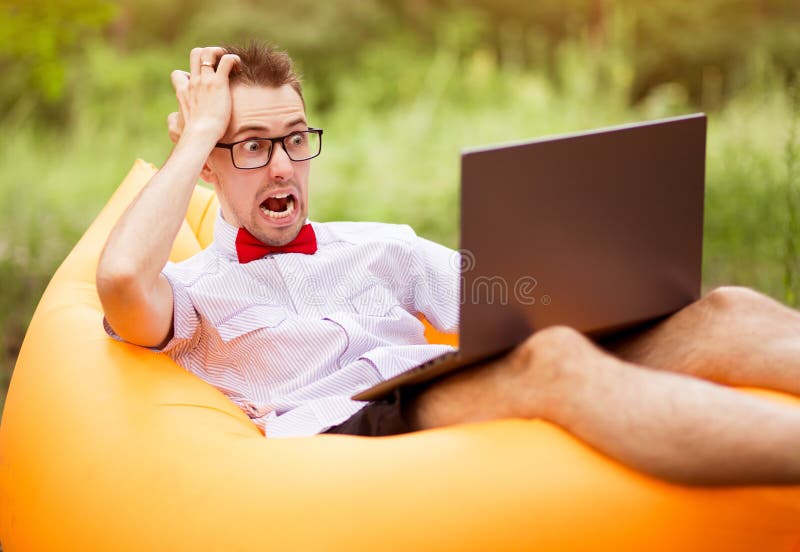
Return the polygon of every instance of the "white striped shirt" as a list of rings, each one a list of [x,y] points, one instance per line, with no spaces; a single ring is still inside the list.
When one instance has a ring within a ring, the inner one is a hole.
[[[163,350],[183,367],[221,390],[272,438],[316,434],[348,419],[367,403],[350,400],[350,396],[453,348],[427,344],[417,313],[421,313],[438,329],[452,333],[458,325],[459,263],[457,252],[419,237],[408,226],[354,222],[312,223],[319,246],[314,255],[295,253],[275,254],[243,265],[238,262],[235,247],[236,229],[218,215],[212,245],[183,263],[168,263],[163,272],[172,286],[174,301],[174,336]],[[106,322],[106,330],[116,337]]]

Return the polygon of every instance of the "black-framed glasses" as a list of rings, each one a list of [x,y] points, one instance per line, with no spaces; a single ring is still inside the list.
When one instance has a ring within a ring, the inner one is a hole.
[[[251,138],[231,143],[217,143],[215,147],[222,148],[230,150],[232,162],[235,167],[241,169],[257,169],[265,166],[270,162],[275,143],[281,143],[289,159],[293,161],[303,161],[311,159],[317,156],[321,153],[322,138],[323,130],[319,128],[309,128],[308,130],[296,131],[282,137],[270,138]]]

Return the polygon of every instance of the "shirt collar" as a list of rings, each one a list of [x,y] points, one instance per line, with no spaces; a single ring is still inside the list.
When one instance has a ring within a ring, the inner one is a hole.
[[[234,227],[225,221],[222,215],[221,208],[217,213],[214,229],[214,245],[223,256],[231,260],[238,261],[238,256],[236,250],[235,242],[238,231],[238,227]]]
[[[214,239],[213,244],[222,255],[226,258],[238,262],[238,255],[236,249],[236,239],[239,228],[228,223],[223,218],[221,209],[219,209],[216,217],[214,229]],[[318,226],[310,220],[306,219],[306,223],[314,224],[315,232],[319,232]],[[318,234],[318,244],[320,243]]]

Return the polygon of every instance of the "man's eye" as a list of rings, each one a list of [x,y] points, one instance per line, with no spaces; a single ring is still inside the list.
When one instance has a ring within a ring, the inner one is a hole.
[[[305,137],[304,133],[295,133],[297,134],[292,134],[288,139],[289,143],[294,146],[302,145],[305,141]]]
[[[260,151],[263,147],[261,141],[249,141],[242,143],[241,147],[245,152],[251,153]]]

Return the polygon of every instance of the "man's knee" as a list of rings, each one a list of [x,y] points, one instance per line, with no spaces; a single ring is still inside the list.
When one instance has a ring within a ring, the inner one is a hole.
[[[540,330],[529,336],[519,347],[533,350],[533,349],[546,346],[551,347],[562,347],[581,337],[581,334],[575,330],[567,326],[556,325],[548,327]]]
[[[578,348],[585,344],[588,340],[576,330],[566,326],[552,326],[538,331],[529,337],[517,347],[516,353],[520,356],[520,360],[529,366],[535,363],[550,362],[566,358]]]
[[[722,286],[714,289],[700,299],[700,303],[711,313],[717,315],[735,315],[748,313],[752,314],[761,308],[772,304],[774,302],[770,298],[756,291],[746,287],[738,286]]]

